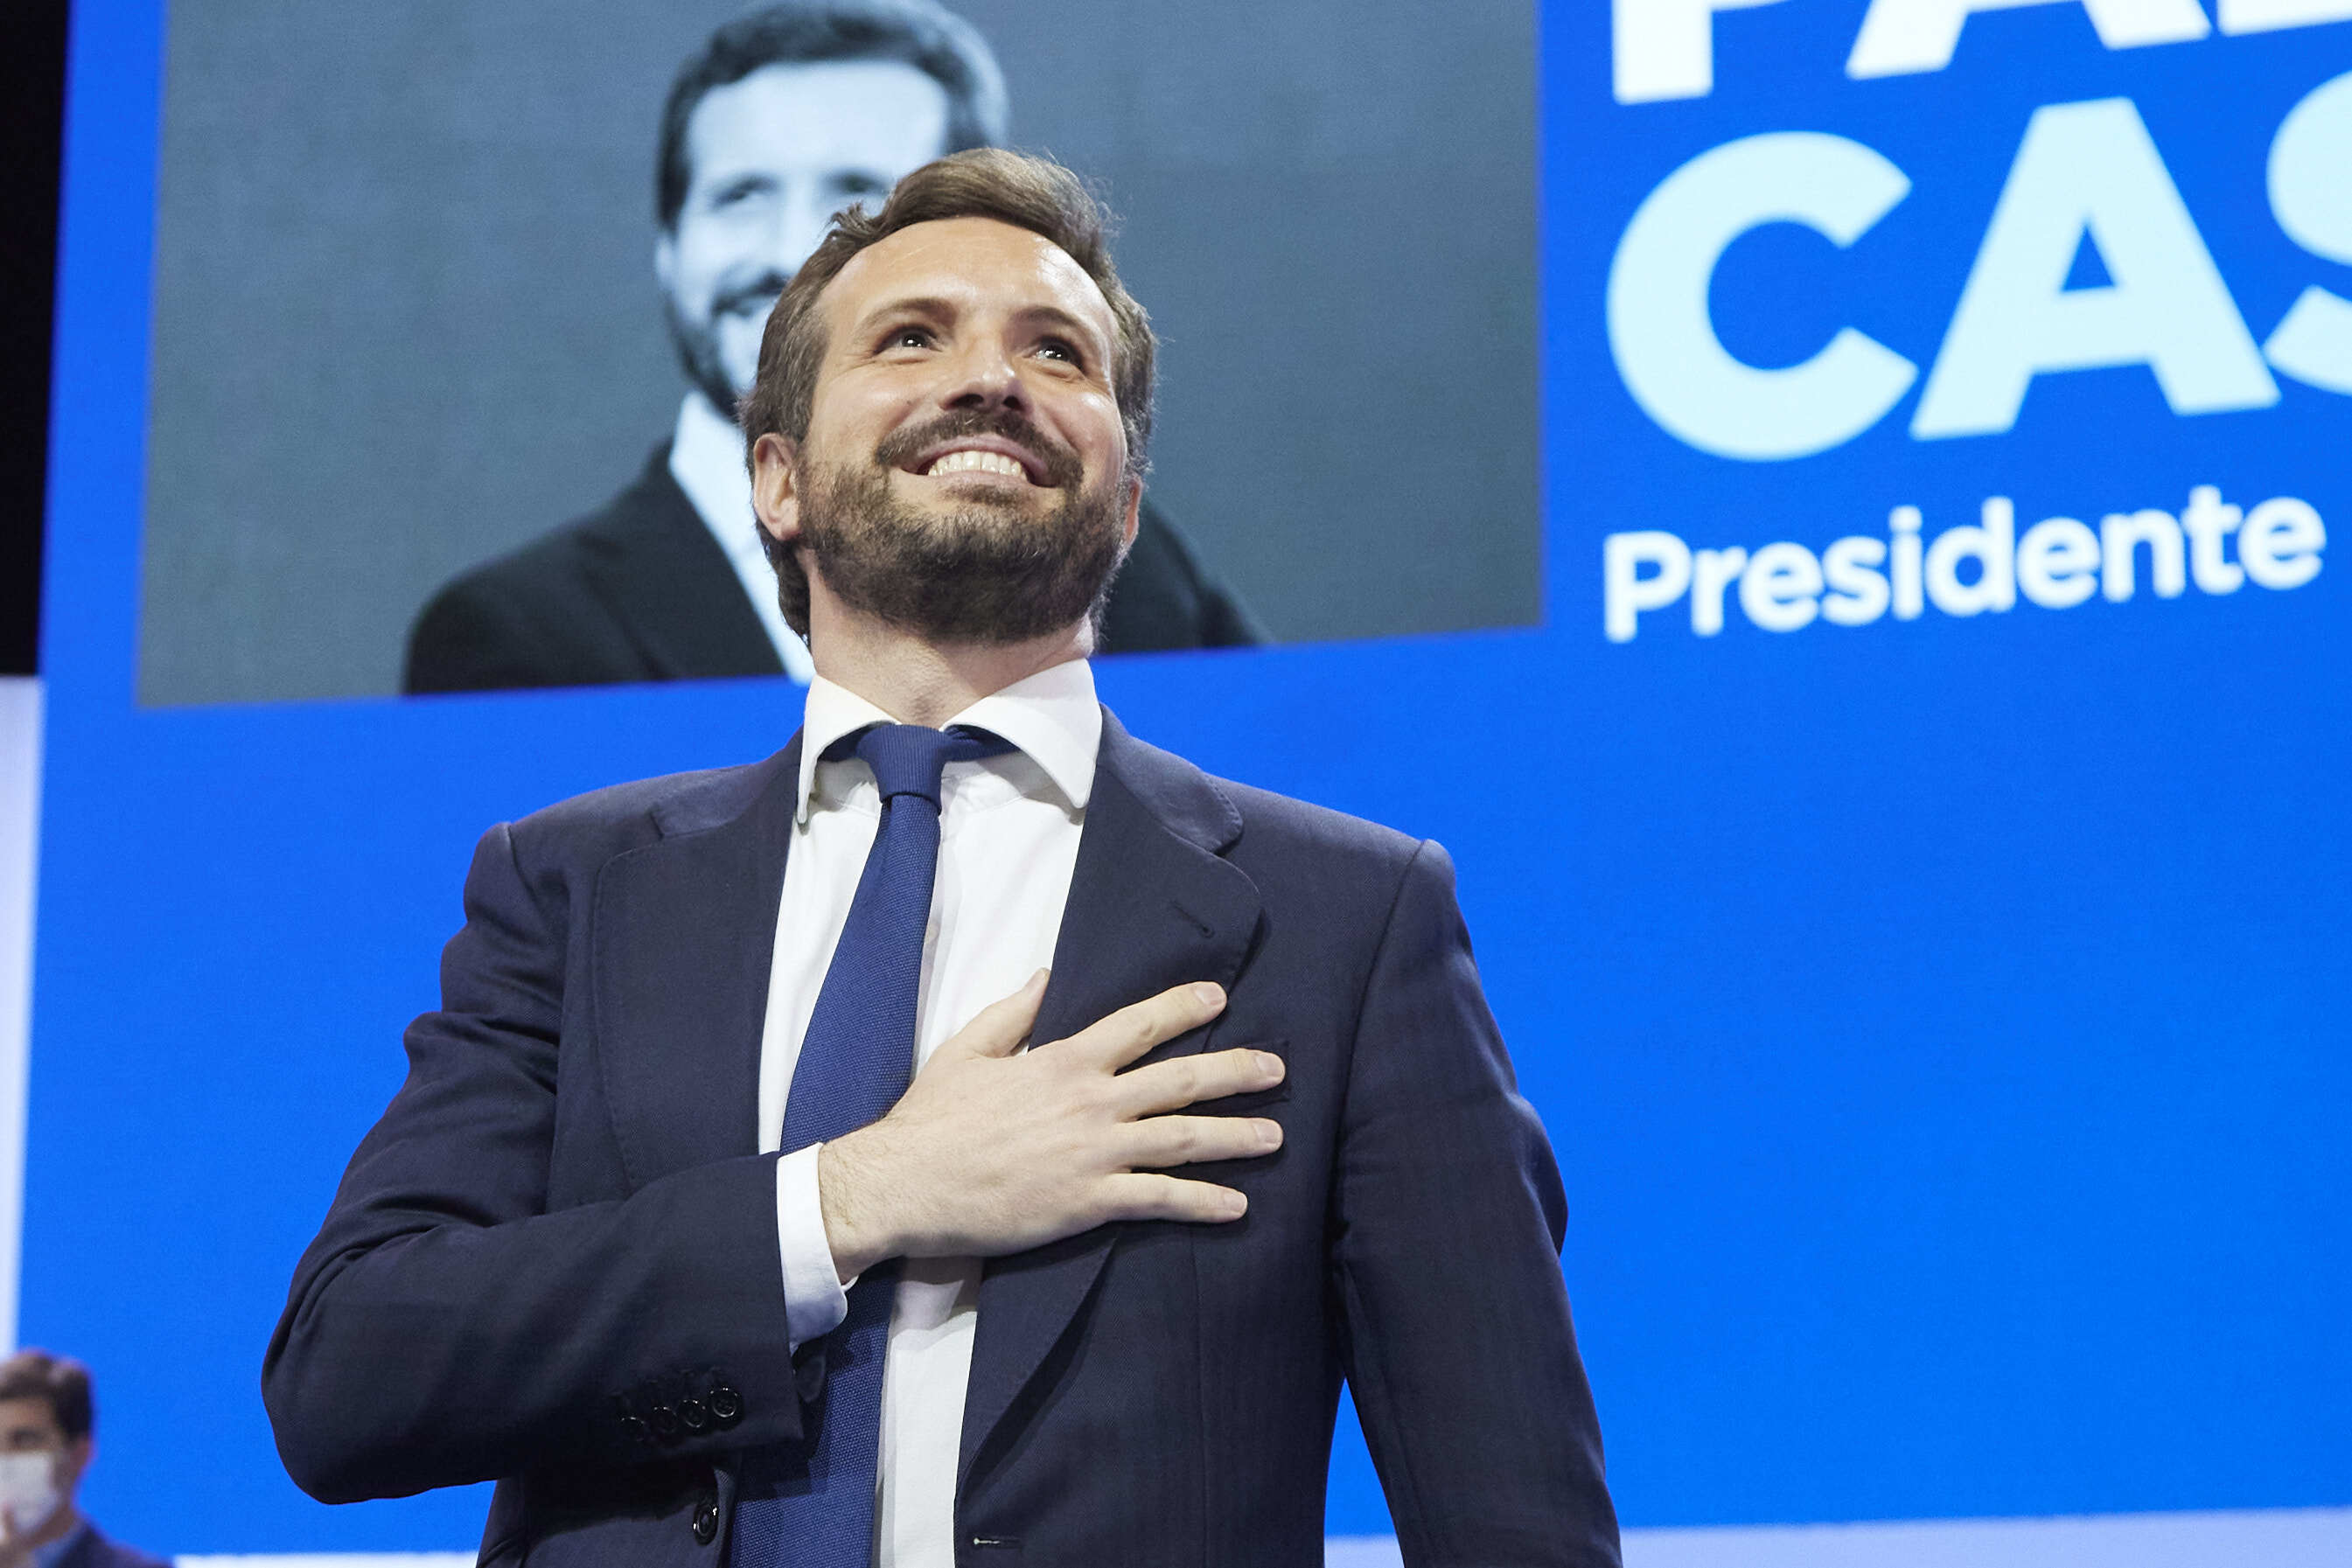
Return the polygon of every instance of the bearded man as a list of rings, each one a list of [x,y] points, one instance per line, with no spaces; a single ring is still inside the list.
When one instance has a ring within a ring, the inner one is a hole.
[[[410,1029],[410,1079],[355,1156],[269,1348],[264,1387],[289,1471],[332,1501],[496,1479],[484,1563],[921,1568],[993,1564],[1294,1564],[1320,1561],[1326,1468],[1341,1378],[1351,1384],[1409,1563],[1617,1563],[1617,1535],[1557,1256],[1565,1210],[1556,1167],[1482,999],[1442,849],[1218,779],[1131,737],[1095,701],[1087,660],[1103,590],[1135,528],[1151,423],[1153,335],[1111,264],[1098,208],[1066,170],[983,150],[915,170],[877,214],[845,214],[794,279],[768,325],[744,421],[755,501],[788,616],[816,661],[801,733],[764,763],[614,788],[490,831],[477,854],[437,1010]]]
[[[1000,65],[982,34],[932,0],[786,0],[729,19],[678,69],[663,112],[656,165],[654,268],[687,387],[671,433],[631,484],[597,510],[467,571],[435,593],[411,628],[402,688],[422,693],[785,674],[804,684],[812,673],[806,646],[777,613],[731,415],[753,384],[761,324],[839,208],[886,193],[899,176],[942,153],[1003,141],[1010,113]],[[1101,649],[1126,652],[1255,643],[1264,634],[1174,522],[1146,507],[1132,553],[1099,619]]]

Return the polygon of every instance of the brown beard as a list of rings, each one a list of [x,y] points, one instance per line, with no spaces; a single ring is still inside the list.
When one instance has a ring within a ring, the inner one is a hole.
[[[1121,486],[1116,475],[1091,488],[1081,488],[1082,468],[1076,456],[1015,413],[973,411],[893,434],[866,465],[812,463],[801,488],[799,540],[830,592],[846,607],[935,643],[998,645],[1034,640],[1097,616],[1125,550]],[[1034,519],[997,503],[977,499],[940,516],[895,501],[889,491],[889,471],[937,442],[982,434],[1003,435],[1039,455],[1064,498],[1046,517]]]
[[[791,281],[788,275],[764,270],[747,279],[740,279],[719,292],[700,319],[690,319],[682,313],[675,298],[664,294],[664,317],[681,370],[688,381],[722,416],[734,418],[743,395],[730,384],[718,345],[719,317],[751,304],[769,311]]]

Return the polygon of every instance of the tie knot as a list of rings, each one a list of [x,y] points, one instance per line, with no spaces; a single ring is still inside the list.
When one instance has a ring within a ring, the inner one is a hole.
[[[919,795],[929,800],[935,810],[940,807],[940,780],[945,765],[951,761],[971,761],[1014,750],[1011,744],[988,732],[960,726],[942,730],[910,725],[877,725],[852,737],[855,754],[869,764],[885,803],[900,795]]]

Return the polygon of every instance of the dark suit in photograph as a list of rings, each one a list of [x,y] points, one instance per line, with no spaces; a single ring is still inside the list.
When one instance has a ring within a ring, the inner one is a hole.
[[[1147,1058],[1248,1045],[1286,1059],[1281,1088],[1195,1109],[1273,1116],[1286,1130],[1277,1154],[1184,1172],[1243,1189],[1250,1210],[1231,1226],[1118,1223],[988,1264],[982,1285],[955,1485],[957,1563],[1138,1568],[1319,1563],[1328,1455],[1342,1377],[1351,1385],[1409,1563],[1616,1565],[1617,1534],[1558,1257],[1566,1212],[1556,1166],[1484,1002],[1444,851],[1359,821],[1211,777],[1106,721],[1048,989],[1032,1038],[1050,1042],[1174,984],[1210,978],[1231,993],[1223,1016]],[[782,1292],[774,1156],[756,1155],[755,1086],[799,761],[798,742],[761,764],[621,786],[558,805],[485,836],[467,883],[467,924],[444,956],[444,1006],[411,1027],[409,1080],[353,1158],[320,1233],[300,1262],[264,1370],[265,1391],[288,1469],[314,1496],[339,1501],[497,1479],[484,1562],[622,1568],[724,1564],[741,1452],[798,1437],[823,1363],[794,1364]]]
[[[47,1568],[169,1568],[164,1560],[104,1536],[96,1527],[86,1521],[59,1543],[63,1550]]]
[[[402,685],[410,694],[703,679],[782,674],[782,666],[729,559],[668,470],[666,444],[632,484],[599,510],[464,574],[440,589],[421,611],[410,632]],[[1249,645],[1265,639],[1246,612],[1204,568],[1182,534],[1147,500],[1140,512],[1139,533],[1105,609],[1101,653]]]

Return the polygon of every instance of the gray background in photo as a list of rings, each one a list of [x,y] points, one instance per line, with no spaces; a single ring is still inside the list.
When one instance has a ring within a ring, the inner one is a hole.
[[[391,0],[367,6],[283,5],[282,0],[175,0],[171,15],[157,228],[140,700],[164,705],[393,693],[409,620],[440,582],[606,500],[667,434],[682,392],[652,277],[651,172],[660,104],[674,69],[737,5]],[[1534,622],[1540,612],[1532,4],[1431,6],[1423,0],[976,0],[958,6],[995,45],[1011,85],[1015,145],[1053,153],[1102,185],[1121,217],[1120,267],[1166,337],[1153,494],[1278,640],[1325,639]]]

